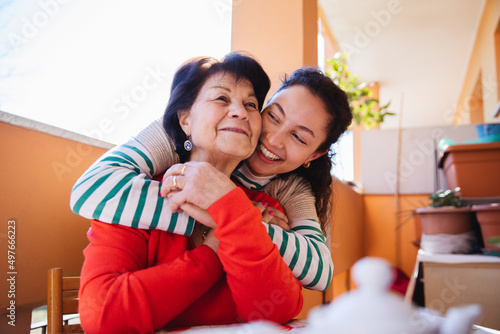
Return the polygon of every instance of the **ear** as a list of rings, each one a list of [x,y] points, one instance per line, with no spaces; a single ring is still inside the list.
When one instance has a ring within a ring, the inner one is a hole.
[[[323,152],[317,152],[317,151],[312,154],[304,163],[307,163],[316,159],[324,155],[329,151],[327,150]]]
[[[188,138],[191,134],[191,122],[190,113],[187,111],[180,111],[176,114],[178,115],[179,123],[179,124],[186,135]]]

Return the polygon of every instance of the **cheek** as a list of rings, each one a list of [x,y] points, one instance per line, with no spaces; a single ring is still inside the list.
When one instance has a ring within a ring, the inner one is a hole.
[[[295,150],[288,150],[287,159],[290,164],[298,164],[298,163],[301,159],[301,155]]]
[[[195,127],[192,128],[192,133],[191,133],[193,141],[194,140],[196,140],[198,146],[212,142],[216,136],[216,132],[209,125],[208,127],[206,123],[200,122],[202,123],[197,123]]]
[[[250,125],[252,132],[253,136],[258,137],[259,137],[261,132],[263,128],[263,124],[260,115],[258,115],[251,121]]]
[[[263,132],[264,130],[269,128],[270,124],[267,116],[266,115],[262,115],[262,128]]]
[[[262,137],[266,134],[273,131],[272,126],[270,122],[264,119],[262,121],[261,133],[261,137]]]
[[[289,162],[295,164],[300,165],[309,158],[310,155],[308,150],[301,149],[296,147],[291,148],[293,149],[288,150],[288,158]]]

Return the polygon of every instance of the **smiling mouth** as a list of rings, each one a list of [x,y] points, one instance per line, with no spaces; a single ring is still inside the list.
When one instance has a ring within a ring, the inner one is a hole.
[[[265,157],[270,160],[274,161],[278,161],[282,159],[281,158],[268,150],[262,143],[261,143],[260,142],[259,149],[264,156]]]
[[[221,129],[221,131],[225,131],[239,133],[243,134],[247,136],[248,136],[248,133],[245,131],[241,129],[237,128],[225,128]]]

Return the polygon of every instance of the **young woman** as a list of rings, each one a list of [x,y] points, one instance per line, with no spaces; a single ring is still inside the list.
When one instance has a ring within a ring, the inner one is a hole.
[[[268,237],[259,211],[248,198],[259,201],[265,200],[277,210],[280,205],[266,194],[239,188],[228,179],[231,173],[243,159],[248,158],[255,149],[261,129],[259,107],[267,90],[262,88],[269,84],[268,77],[256,61],[246,56],[231,55],[220,61],[204,58],[187,61],[176,74],[165,116],[169,129],[176,129],[191,138],[192,148],[182,161],[192,164],[190,174],[198,165],[213,183],[200,208],[207,210],[217,227],[206,235],[198,230],[190,237],[158,230],[145,230],[103,223],[94,220],[88,234],[90,245],[84,250],[85,259],[81,275],[79,311],[82,326],[86,333],[153,333],[156,329],[233,323],[239,321],[266,320],[283,323],[297,315],[302,306],[301,286],[281,257],[277,248]],[[253,87],[260,87],[261,91],[255,92]],[[203,191],[195,190],[199,197]],[[240,241],[243,234],[246,242]],[[175,137],[176,144],[182,143]],[[228,100],[220,100],[221,95]]]
[[[288,219],[289,230],[280,226],[265,224],[272,241],[277,245],[284,260],[302,284],[308,288],[322,291],[327,288],[331,280],[333,265],[324,234],[328,235],[328,230],[331,195],[331,146],[347,128],[352,118],[345,93],[317,69],[304,67],[292,73],[273,96],[262,114],[262,133],[255,153],[233,173],[233,177],[246,187],[267,192],[283,206]],[[187,153],[182,142],[176,147],[166,134],[160,121],[156,121],[131,141],[108,152],[79,179],[72,192],[71,205],[74,212],[88,218],[98,219],[105,222],[147,229],[158,229],[184,235],[191,235],[195,226],[195,220],[186,214],[172,213],[167,201],[159,196],[161,184],[151,179],[179,161],[179,157]]]

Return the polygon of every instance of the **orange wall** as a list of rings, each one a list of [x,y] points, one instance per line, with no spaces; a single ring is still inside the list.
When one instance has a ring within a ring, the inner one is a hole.
[[[306,65],[317,66],[317,0],[260,0],[244,1],[233,1],[231,41],[231,50],[248,52],[258,59],[268,74],[272,82],[270,94],[278,88],[284,74],[289,74],[294,70]]]
[[[311,309],[316,306],[323,304],[323,299],[328,302],[340,294],[346,291],[345,286],[346,273],[355,262],[363,256],[363,235],[361,231],[363,230],[363,206],[362,195],[341,181],[336,180],[333,186],[334,194],[331,218],[331,247],[334,266],[334,275],[331,286],[324,294],[319,292],[304,289],[304,307],[298,318],[305,318]]]
[[[364,256],[365,252],[365,245],[364,236],[362,232],[365,228],[363,199],[363,195],[354,188],[342,182],[337,182],[334,188],[335,189],[334,196],[332,203],[332,241],[331,245],[334,268],[334,276],[332,280],[331,287],[325,292],[325,301],[329,302],[341,294],[349,290],[350,273],[350,269],[355,262]]]
[[[78,178],[105,150],[58,137],[0,122],[0,154],[2,161],[2,172],[0,176],[0,182],[2,189],[0,193],[0,240],[1,266],[4,278],[0,279],[0,290],[2,294],[0,301],[0,333],[28,333],[32,307],[46,304],[47,269],[58,266],[63,268],[66,275],[79,275],[83,259],[82,251],[87,244],[86,232],[90,226],[89,221],[72,213],[69,207],[69,199],[71,188]],[[7,284],[5,273],[9,271],[6,267],[7,245],[7,224],[9,220],[15,220],[15,273],[16,327],[6,330],[5,312],[10,299],[6,298]]]
[[[411,217],[411,211],[417,208],[427,206],[428,202],[428,195],[401,195],[399,201],[400,207],[397,206],[394,196],[390,195],[364,195],[363,198],[365,216],[365,230],[364,228],[365,252],[365,256],[376,256],[384,258],[388,260],[396,266],[400,268],[408,275],[412,273],[418,249],[412,242],[419,238],[420,234],[416,229],[419,225],[416,217]],[[403,223],[405,223],[398,229],[395,227]]]
[[[362,232],[364,228],[364,219],[363,196],[358,192],[343,182],[337,181],[334,186],[334,192],[332,204],[332,217],[331,221],[332,227],[332,237],[331,246],[334,265],[334,276],[347,270],[359,259],[364,256],[365,250],[363,236]]]

